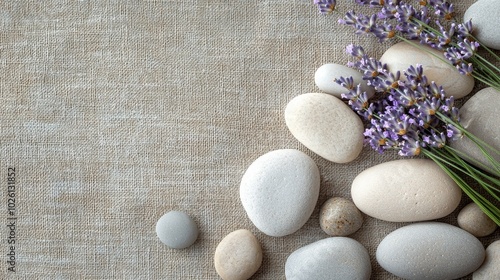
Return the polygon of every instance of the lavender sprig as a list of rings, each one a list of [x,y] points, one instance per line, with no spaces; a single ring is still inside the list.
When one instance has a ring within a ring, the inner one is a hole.
[[[340,77],[335,81],[347,90],[341,97],[347,100],[352,109],[368,121],[368,125],[364,132],[365,142],[381,154],[387,150],[397,150],[400,156],[417,156],[422,154],[435,161],[490,218],[500,225],[500,210],[497,205],[500,200],[500,164],[489,155],[484,147],[485,143],[471,134],[461,126],[458,109],[454,104],[454,97],[446,97],[442,87],[428,80],[421,65],[411,66],[403,72],[404,80],[399,72],[394,74],[389,71],[386,65],[366,54],[362,47],[354,45],[349,45],[346,50],[355,60],[348,64],[363,73],[363,78],[369,86],[373,87],[376,93],[374,98],[368,99],[366,92],[362,91],[359,84],[355,84],[352,77]],[[482,165],[480,166],[489,171],[491,175],[477,168],[460,158],[461,154],[448,146],[449,142],[457,140],[467,136],[479,146],[494,168],[492,169]],[[492,203],[472,188],[459,174],[471,177],[497,201]]]

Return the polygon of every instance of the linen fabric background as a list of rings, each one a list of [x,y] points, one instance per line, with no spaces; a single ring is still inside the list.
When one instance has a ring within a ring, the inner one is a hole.
[[[228,233],[243,228],[252,231],[261,243],[264,255],[263,265],[252,279],[284,279],[284,262],[294,250],[328,236],[319,228],[319,207],[331,196],[350,198],[350,184],[357,174],[369,167],[398,157],[394,152],[381,155],[367,148],[350,164],[336,164],[325,160],[311,152],[292,137],[284,122],[284,108],[291,99],[300,94],[319,91],[314,82],[314,71],[324,63],[346,63],[345,45],[359,42],[373,57],[379,57],[395,40],[380,44],[374,37],[355,36],[352,29],[338,24],[337,19],[347,11],[356,7],[352,0],[338,1],[338,12],[330,16],[320,16],[312,1],[296,0],[225,1],[221,0],[65,1],[12,0],[0,2],[0,174],[2,189],[0,279],[219,279],[213,264],[214,249]],[[266,236],[253,226],[242,207],[239,196],[239,183],[247,167],[262,154],[285,147],[302,150],[314,159],[321,172],[321,192],[316,208],[308,222],[294,234],[279,238]],[[171,210],[186,211],[196,222],[201,232],[196,244],[184,250],[171,249],[161,243],[155,234],[155,224],[162,215]],[[396,279],[377,264],[375,254],[378,243],[389,233],[405,224],[380,221],[366,216],[363,228],[351,236],[369,250],[373,268],[372,279]],[[9,252],[7,218],[7,174],[9,166],[16,169],[16,273],[7,273],[7,256]],[[454,0],[459,19],[474,0]],[[465,196],[456,212],[440,220],[455,225],[457,212],[470,201]],[[493,235],[480,239],[486,246],[500,237],[498,229]]]

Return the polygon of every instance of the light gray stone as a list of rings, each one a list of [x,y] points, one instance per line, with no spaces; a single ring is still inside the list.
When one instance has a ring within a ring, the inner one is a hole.
[[[456,279],[467,275],[475,271],[483,262],[485,255],[485,251],[481,242],[475,237],[469,233],[459,228],[445,223],[428,222],[407,225],[392,232],[383,239],[379,245],[376,252],[376,258],[379,264],[385,269],[396,276],[407,279],[434,279],[438,280],[445,279]]]
[[[257,228],[267,235],[279,237],[291,234],[301,228],[309,218],[313,211],[319,195],[320,181],[320,175],[319,170],[314,161],[307,155],[297,150],[289,149],[271,151],[261,156],[252,163],[246,171],[241,181],[240,190],[240,198],[247,215]]]
[[[460,188],[456,184],[438,165],[431,160],[425,159],[402,159],[383,163],[364,170],[354,179],[351,189],[351,195],[354,203],[363,213],[378,219],[394,222],[410,222],[430,220],[443,217],[453,212],[460,202],[462,193]]]
[[[473,26],[473,35],[485,46],[495,49],[500,50],[500,34],[498,31],[498,27],[500,24],[500,1],[496,0],[482,0],[474,3],[467,9],[464,15],[464,22],[465,22],[471,19]]]
[[[305,246],[293,252],[288,258],[285,265],[285,274],[287,280],[323,280],[334,280],[357,279],[361,280],[366,279],[370,279],[371,271],[371,265],[369,255],[364,246],[355,240],[347,237],[330,237]]]
[[[476,203],[470,203],[461,210],[458,215],[457,220],[459,227],[467,231],[477,237],[483,237],[489,235],[493,233],[497,227],[494,221],[489,218],[479,207]]]
[[[355,85],[360,84],[361,86],[361,90],[366,92],[369,98],[374,95],[374,89],[368,86],[362,78],[362,74],[358,71],[352,68],[343,65],[332,63],[328,63],[330,64],[325,64],[318,68],[315,74],[315,82],[318,88],[322,91],[333,95],[341,99],[341,94],[348,92],[345,88],[335,82],[335,79],[342,77],[347,78],[352,77]]]
[[[363,145],[363,124],[359,116],[355,113],[343,102],[334,96],[323,93],[306,93],[298,96],[292,99],[288,104],[285,110],[285,118],[286,124],[293,136],[301,143],[315,153],[324,158],[330,161],[338,163],[346,163],[355,159],[361,152]]]
[[[480,90],[467,101],[460,109],[460,122],[466,130],[496,149],[500,151],[500,92],[491,87]],[[485,165],[491,169],[493,166],[480,150],[475,143],[471,141],[468,137],[463,137],[459,140],[450,142],[450,146],[464,153],[473,160],[468,161],[479,167]],[[500,162],[500,154],[493,153],[491,149],[486,148],[490,155],[498,162]],[[474,162],[479,160],[479,163]]]
[[[163,243],[172,248],[177,249],[181,249],[186,248],[190,246],[196,241],[199,232],[196,224],[191,217],[189,217],[186,213],[178,211],[170,211],[161,217],[158,221],[156,225],[156,232],[158,237]]]
[[[486,256],[484,261],[480,268],[473,273],[473,280],[485,280],[500,279],[500,240],[497,240],[489,245],[486,249]]]
[[[407,70],[410,65],[416,66],[418,64],[423,65],[423,74],[426,75],[429,81],[435,81],[437,85],[443,86],[447,97],[452,96],[456,99],[462,98],[471,92],[474,86],[474,80],[471,76],[461,75],[454,66],[453,67],[444,56],[442,52],[431,48],[425,45],[416,46],[406,42],[400,42],[390,47],[383,55],[380,59],[380,61],[387,64],[390,71],[394,73],[399,70],[404,78],[403,71]],[[416,40],[415,44],[420,44]]]
[[[245,280],[250,278],[260,268],[262,261],[262,250],[260,244],[254,235],[249,231],[245,229],[241,229],[230,233],[218,244],[214,256],[214,263],[216,271],[223,280]]]
[[[354,204],[353,202],[344,198],[336,197],[332,197],[323,204],[320,211],[320,226],[325,233],[332,236],[347,236],[355,232],[361,228],[363,222],[363,218],[361,213]]]

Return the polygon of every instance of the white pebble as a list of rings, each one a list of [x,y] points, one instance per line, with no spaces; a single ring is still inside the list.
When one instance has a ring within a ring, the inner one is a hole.
[[[485,251],[481,242],[471,234],[459,228],[444,223],[430,222],[412,224],[399,228],[388,235],[382,240],[377,249],[376,254],[376,258],[378,262],[384,269],[401,278],[418,280],[423,279],[456,279],[467,275],[475,271],[483,262],[485,255]]]
[[[438,165],[431,160],[425,159],[401,159],[380,164],[367,169],[362,172],[354,179],[351,189],[351,195],[354,203],[361,211],[368,215],[382,220],[394,222],[410,222],[430,220],[443,217],[453,212],[460,202],[462,193],[460,188],[456,184]]]
[[[324,92],[331,94],[341,99],[341,94],[348,92],[344,87],[336,83],[335,80],[341,77],[347,78],[352,77],[355,85],[360,84],[361,86],[361,90],[367,93],[369,99],[371,97],[374,95],[374,89],[368,86],[362,78],[362,74],[356,70],[340,64],[331,63],[329,64],[325,64],[318,68],[315,74],[315,82],[319,89]]]
[[[307,155],[297,150],[289,149],[271,151],[261,156],[252,163],[246,171],[241,181],[240,190],[240,197],[244,208],[249,218],[259,230],[268,235],[277,237],[292,234],[303,226],[309,218],[313,211],[319,195],[320,181],[320,175],[319,170],[314,161]]]
[[[163,243],[172,248],[177,249],[181,249],[186,248],[192,245],[196,240],[198,236],[198,229],[196,223],[186,213],[178,211],[170,211],[161,217],[158,221],[156,225],[156,232],[158,237]]]
[[[425,45],[420,45],[423,50],[407,42],[400,42],[390,47],[383,55],[380,59],[380,61],[387,64],[390,71],[394,73],[399,70],[404,78],[403,71],[407,70],[410,65],[416,66],[418,64],[423,65],[423,74],[427,76],[429,82],[434,81],[439,85],[443,87],[448,97],[453,95],[455,99],[462,98],[471,92],[474,86],[474,80],[471,76],[461,75],[455,67],[451,65],[441,52]],[[416,40],[415,45],[420,43]]]
[[[486,249],[486,256],[484,261],[480,268],[473,273],[473,280],[485,280],[500,279],[500,240],[497,240],[489,245]]]
[[[355,159],[361,152],[363,145],[363,124],[359,116],[355,113],[344,103],[339,99],[331,95],[323,93],[308,93],[297,96],[288,103],[285,112],[285,118],[286,124],[293,136],[301,143],[315,153],[324,158],[330,161],[338,163],[346,163]]]
[[[500,1],[496,0],[482,0],[474,3],[467,9],[464,15],[464,23],[472,18],[473,30],[473,35],[485,46],[495,49],[500,50],[500,34],[498,31],[498,27],[500,24]]]

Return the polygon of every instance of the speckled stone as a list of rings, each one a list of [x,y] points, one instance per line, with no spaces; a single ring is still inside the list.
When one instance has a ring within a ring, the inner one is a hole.
[[[241,229],[230,233],[219,243],[216,249],[214,257],[214,263],[216,271],[223,280],[245,280],[251,277],[259,268],[262,262],[262,250],[260,244],[254,235],[249,231],[245,229]]]
[[[354,204],[354,203],[346,199],[338,197],[334,197],[327,200],[322,206],[320,212],[320,226],[325,233],[332,236],[347,236],[355,232],[361,228],[363,222],[363,218],[361,213]]]
[[[392,232],[381,241],[376,252],[376,258],[379,264],[385,269],[395,275],[402,278],[419,280],[424,279],[433,279],[437,280],[446,279],[454,279],[463,277],[473,272],[481,266],[485,257],[485,250],[481,242],[475,237],[469,233],[457,227],[445,223],[431,222],[423,222],[408,225],[400,228]]]
[[[470,203],[461,210],[458,215],[457,220],[459,226],[463,229],[467,231],[477,237],[483,237],[489,235],[493,233],[497,227],[494,221],[489,218],[475,203]]]
[[[500,279],[500,240],[497,240],[489,245],[486,249],[486,256],[484,261],[480,268],[473,273],[473,280],[487,280]]]
[[[156,232],[158,237],[163,243],[172,248],[177,249],[181,249],[186,248],[190,246],[196,241],[199,232],[196,224],[191,217],[189,217],[186,213],[178,211],[170,211],[161,217],[158,221],[156,225]]]

